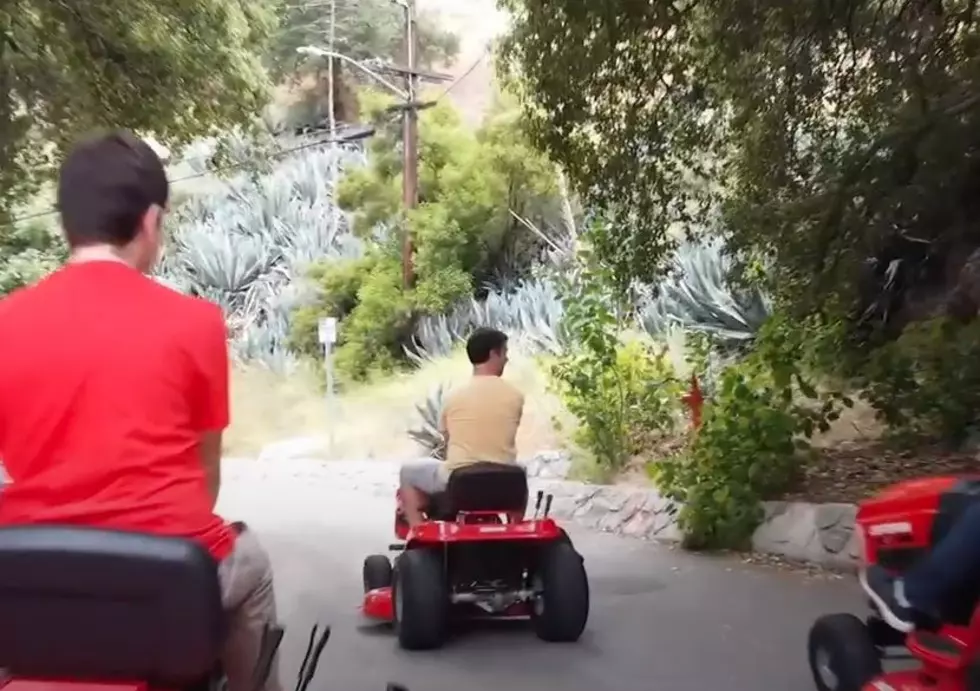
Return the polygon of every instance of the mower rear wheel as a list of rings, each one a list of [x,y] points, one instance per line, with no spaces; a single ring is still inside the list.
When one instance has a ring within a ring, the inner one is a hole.
[[[818,618],[811,628],[808,641],[808,659],[815,683],[819,691],[861,691],[869,681],[882,673],[881,657],[865,624],[856,616],[849,614],[831,614]]]
[[[535,586],[540,592],[536,594],[532,612],[532,619],[536,634],[540,639],[551,642],[573,642],[578,640],[585,628],[589,616],[590,600],[588,580],[582,557],[577,553],[569,541],[560,540],[546,547],[534,578]]]
[[[408,650],[424,650],[440,647],[448,636],[449,613],[449,591],[445,575],[443,554],[440,550],[428,549],[409,549],[398,557],[395,568],[392,594],[394,606],[394,625],[401,648]]]
[[[364,591],[367,592],[380,588],[391,587],[393,579],[393,569],[389,558],[385,555],[371,555],[364,559],[363,570],[363,577]]]

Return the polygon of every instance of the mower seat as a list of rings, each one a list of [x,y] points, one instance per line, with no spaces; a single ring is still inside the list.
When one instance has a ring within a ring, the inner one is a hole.
[[[454,520],[460,512],[494,511],[499,512],[523,512],[527,506],[528,490],[526,473],[523,467],[516,465],[486,462],[478,463],[455,470],[450,476],[445,492],[433,497],[431,517],[440,520]]]
[[[84,528],[33,525],[0,528],[0,667],[15,676],[99,681],[140,680],[154,687],[185,688],[199,684],[215,671],[224,632],[224,619],[216,562],[202,546],[188,540]]]

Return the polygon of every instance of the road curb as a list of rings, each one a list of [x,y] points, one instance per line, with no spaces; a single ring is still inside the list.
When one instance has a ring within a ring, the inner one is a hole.
[[[538,454],[522,464],[528,469],[532,507],[538,490],[553,495],[551,515],[591,529],[638,539],[676,543],[682,537],[676,523],[677,504],[659,494],[655,489],[626,485],[597,485],[564,479],[568,464],[566,455],[559,451]],[[753,551],[836,569],[850,570],[855,567],[858,554],[855,526],[856,506],[848,504],[820,504],[778,501],[764,503],[765,517],[752,539]],[[341,487],[383,495],[395,492],[399,464],[387,461],[334,461],[263,453],[260,460],[226,459],[223,475],[231,482],[236,476],[280,474],[306,480],[323,477],[334,488]]]

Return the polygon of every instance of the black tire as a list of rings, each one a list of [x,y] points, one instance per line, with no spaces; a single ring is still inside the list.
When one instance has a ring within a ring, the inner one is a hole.
[[[559,540],[545,548],[534,578],[535,584],[540,590],[533,603],[532,620],[536,634],[542,640],[552,642],[573,642],[578,640],[586,627],[590,605],[589,584],[583,560],[568,540]]]
[[[808,656],[810,668],[818,691],[862,691],[866,684],[882,673],[881,654],[874,644],[866,626],[859,618],[850,614],[831,614],[819,618],[811,627],[808,639]]]
[[[392,585],[393,577],[393,569],[389,558],[385,555],[370,555],[364,560],[363,569],[363,583],[365,593],[375,589],[389,587]]]
[[[443,555],[440,550],[420,549],[410,549],[403,553],[396,562],[393,584],[394,627],[401,647],[407,650],[424,650],[438,648],[443,644],[448,634],[449,612],[449,592],[445,575]]]

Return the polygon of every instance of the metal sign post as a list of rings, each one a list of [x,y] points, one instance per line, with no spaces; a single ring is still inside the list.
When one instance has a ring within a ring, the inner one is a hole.
[[[330,413],[334,412],[334,383],[332,359],[332,349],[337,337],[337,319],[333,317],[327,317],[319,319],[318,328],[318,338],[324,350],[324,361],[326,377],[326,398],[328,413],[329,441],[329,450],[332,455],[334,443],[334,426],[333,421],[329,419]]]

